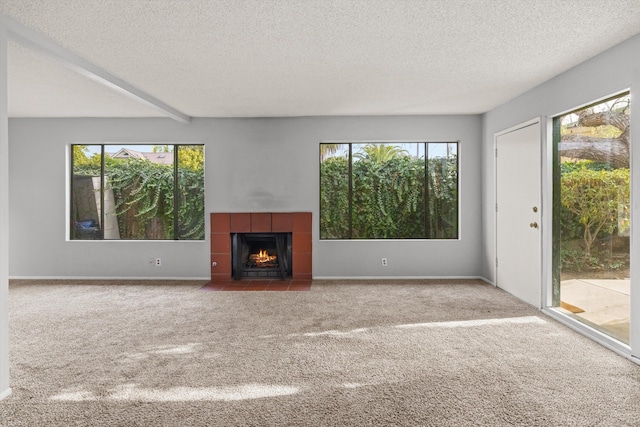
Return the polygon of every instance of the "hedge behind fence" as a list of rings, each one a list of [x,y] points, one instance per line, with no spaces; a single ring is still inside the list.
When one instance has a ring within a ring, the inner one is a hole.
[[[349,162],[345,157],[334,157],[324,160],[320,166],[320,239],[337,239],[434,238],[453,239],[458,237],[458,196],[457,157],[428,159],[425,175],[425,159],[402,155],[381,161],[375,159],[361,158],[353,162],[352,171],[351,214],[351,234],[349,234]]]

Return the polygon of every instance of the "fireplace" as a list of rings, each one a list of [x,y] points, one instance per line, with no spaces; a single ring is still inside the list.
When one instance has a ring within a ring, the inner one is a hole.
[[[310,281],[312,277],[312,214],[308,212],[251,212],[231,213],[211,213],[211,282],[260,281],[279,282],[283,279],[290,282]],[[252,265],[258,260],[260,265]],[[237,248],[244,245],[244,249]],[[277,258],[278,264],[274,264]]]
[[[232,276],[236,281],[245,278],[277,278],[284,280],[291,277],[292,269],[291,255],[292,251],[292,233],[231,233]]]

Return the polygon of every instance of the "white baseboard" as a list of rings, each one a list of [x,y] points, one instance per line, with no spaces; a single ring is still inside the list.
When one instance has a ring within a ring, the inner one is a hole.
[[[88,280],[86,281],[95,280],[110,280],[114,281],[121,280],[146,280],[165,281],[169,280],[174,281],[193,281],[200,280],[205,281],[210,281],[212,277],[147,277],[135,276],[129,277],[97,276],[9,276],[9,280]]]
[[[1,392],[0,393],[0,401],[6,398],[12,394],[12,390],[11,388],[7,388],[7,389]]]
[[[97,280],[108,281],[123,281],[127,280],[138,281],[210,281],[212,277],[154,277],[128,276],[124,277],[102,276],[9,276],[9,280],[80,280],[93,281]],[[481,276],[314,276],[312,280],[369,280],[373,281],[394,280],[480,280],[490,285],[495,286],[493,282]]]
[[[486,279],[480,276],[314,276],[313,280],[369,280],[375,281],[390,280],[481,280],[490,284]]]
[[[497,286],[494,281],[488,279],[482,276],[477,277],[481,280],[482,280],[488,284],[493,286],[495,287]]]

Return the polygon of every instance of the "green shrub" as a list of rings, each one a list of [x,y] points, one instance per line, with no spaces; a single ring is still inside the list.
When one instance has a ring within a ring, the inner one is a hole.
[[[428,159],[426,174],[424,158],[416,158],[401,152],[394,153],[373,151],[359,155],[352,165],[351,220],[351,236],[349,232],[349,160],[344,157],[329,157],[320,163],[320,239],[346,239],[350,238],[369,239],[402,238],[456,238],[458,234],[458,190],[457,157]],[[428,183],[425,189],[425,178]]]
[[[105,158],[105,185],[113,190],[114,195],[117,220],[121,239],[174,239],[174,180],[173,165],[160,165],[147,161],[137,160],[133,161]],[[182,239],[203,239],[205,234],[204,215],[204,169],[185,167],[178,168],[178,193],[180,197],[177,236]],[[74,175],[100,176],[100,166],[93,163],[78,164],[74,169]]]
[[[600,234],[611,235],[615,232],[621,233],[627,230],[629,226],[630,186],[630,169],[594,170],[581,167],[561,175],[561,203],[566,212],[562,213],[563,219],[571,225],[563,227],[563,231],[567,230],[567,234],[576,234],[577,224],[581,225],[584,250],[584,255],[586,259],[590,258],[592,246]],[[566,221],[572,217],[574,221]]]

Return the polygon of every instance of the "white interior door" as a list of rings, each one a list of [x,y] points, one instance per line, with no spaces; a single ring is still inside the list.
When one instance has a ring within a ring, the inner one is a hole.
[[[541,307],[541,143],[540,122],[535,122],[513,130],[498,134],[496,138],[496,257],[496,285],[520,299],[536,307]]]

